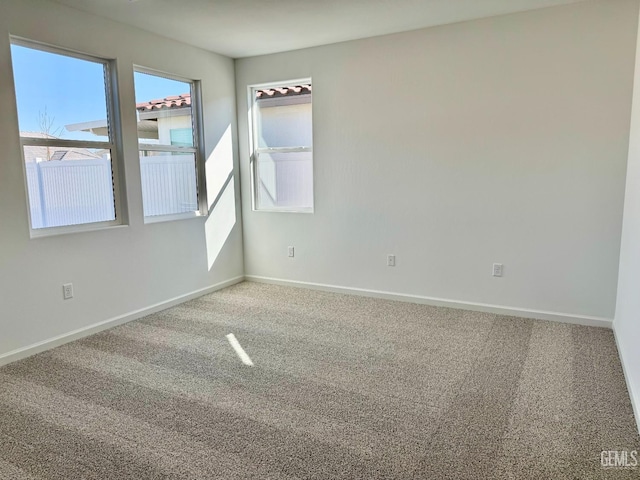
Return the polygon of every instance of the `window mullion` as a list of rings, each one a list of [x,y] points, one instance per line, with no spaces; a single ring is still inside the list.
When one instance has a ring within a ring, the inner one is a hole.
[[[165,145],[151,144],[139,144],[138,150],[145,151],[155,151],[168,152],[191,153],[196,153],[198,148],[192,147],[181,147]]]
[[[22,146],[33,146],[52,147],[98,149],[114,149],[116,144],[109,142],[100,142],[76,140],[52,139],[45,139],[33,137],[21,137],[20,139]]]
[[[261,147],[263,148],[258,148],[254,151],[259,154],[262,153],[284,153],[307,152],[311,152],[313,147]]]

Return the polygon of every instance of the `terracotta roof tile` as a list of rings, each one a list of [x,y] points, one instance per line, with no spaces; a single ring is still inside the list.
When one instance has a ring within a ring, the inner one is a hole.
[[[145,102],[136,103],[136,108],[140,111],[146,111],[159,110],[165,108],[181,108],[191,106],[191,96],[189,92],[185,94],[170,96],[160,99],[155,99]],[[295,86],[266,89],[256,91],[256,98],[274,98],[299,95],[310,94],[312,89],[311,84],[305,84]]]
[[[145,102],[137,103],[136,108],[140,111],[144,111],[159,110],[165,108],[182,108],[191,106],[191,96],[189,92],[184,94],[171,96],[160,99],[155,99]]]
[[[311,93],[312,88],[311,84],[305,84],[303,85],[299,85],[287,87],[283,87],[267,89],[257,90],[256,93],[256,98],[260,99],[269,98],[275,98],[289,96],[302,95]]]

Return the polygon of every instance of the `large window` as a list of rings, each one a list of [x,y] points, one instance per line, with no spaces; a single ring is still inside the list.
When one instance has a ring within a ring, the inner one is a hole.
[[[12,38],[11,49],[21,142],[23,150],[32,236],[120,224],[119,200],[117,174],[117,159],[116,139],[119,133],[110,119],[117,118],[115,102],[112,93],[113,64],[109,61]],[[102,119],[101,128],[98,136],[74,127],[82,120],[85,124],[87,118]]]
[[[198,143],[199,115],[197,82],[170,77],[143,69],[138,68],[135,72],[135,88],[140,161],[144,215],[147,220],[177,218],[196,215],[207,211],[203,193],[199,187],[204,184]]]
[[[312,109],[311,80],[263,85],[251,87],[250,92],[252,127],[252,164],[254,209],[270,211],[313,212]]]

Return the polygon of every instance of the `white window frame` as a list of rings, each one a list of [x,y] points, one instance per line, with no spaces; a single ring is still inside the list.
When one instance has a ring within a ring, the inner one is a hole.
[[[125,184],[120,176],[122,164],[122,137],[117,90],[117,72],[115,60],[107,59],[15,36],[10,36],[10,44],[78,59],[103,65],[104,73],[105,93],[109,141],[92,141],[20,137],[22,163],[24,183],[27,203],[30,237],[34,238],[96,230],[126,225],[128,220],[121,196],[121,191],[120,183]],[[96,222],[62,226],[33,229],[30,209],[26,167],[24,156],[24,146],[65,147],[74,147],[92,149],[109,149],[111,153],[110,157],[112,174],[115,219],[110,221]]]
[[[208,215],[208,207],[206,191],[206,174],[204,162],[204,136],[202,116],[201,89],[201,84],[199,80],[191,79],[138,65],[134,65],[134,72],[161,77],[190,84],[192,129],[193,135],[193,147],[140,143],[136,130],[136,136],[138,140],[138,152],[145,151],[193,153],[195,158],[196,180],[196,191],[198,206],[198,211],[173,214],[144,216],[144,223],[154,223],[200,217]]]
[[[308,152],[312,154],[312,171],[313,169],[313,146],[279,147],[260,148],[257,136],[256,126],[257,124],[256,91],[273,88],[292,87],[303,84],[309,84],[313,85],[312,77],[298,79],[249,85],[247,89],[248,95],[249,115],[248,115],[251,189],[252,193],[252,210],[256,212],[308,213],[314,213],[315,203],[315,175],[313,175],[312,196],[312,206],[308,208],[277,207],[265,208],[258,208],[257,201],[258,196],[257,165],[257,155],[261,153],[281,153]],[[312,112],[313,110],[313,96],[312,98]]]

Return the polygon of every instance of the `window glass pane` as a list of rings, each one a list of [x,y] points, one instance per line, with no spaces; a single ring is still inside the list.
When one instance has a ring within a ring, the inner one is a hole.
[[[18,45],[12,44],[11,50],[21,136],[73,140],[108,141],[109,135],[104,64]]]
[[[170,129],[170,140],[172,146],[185,146],[189,147],[193,146],[193,141],[192,132],[190,128],[181,128],[177,129]]]
[[[174,152],[140,151],[142,186],[144,216],[153,216],[193,212],[198,210],[198,203],[196,183],[195,153],[179,154]]]
[[[135,83],[136,106],[138,118],[138,136],[140,143],[149,144],[182,146],[193,147],[193,125],[191,103],[191,83],[170,79],[160,76],[136,71],[134,75]]]
[[[143,208],[145,217],[186,213],[199,211],[197,177],[196,153],[170,151],[165,147],[181,147],[194,148],[196,144],[194,136],[194,121],[192,107],[192,82],[171,79],[158,75],[136,71],[135,78],[136,107],[138,118],[138,133],[139,143],[147,146],[140,153],[143,201]]]
[[[30,214],[33,229],[74,225],[115,220],[115,210],[111,154],[109,150],[61,147],[24,146],[24,153]]]
[[[23,142],[37,145],[24,145],[23,150],[31,226],[33,230],[113,221],[117,219],[112,153],[110,149],[89,148],[93,142],[111,142],[107,102],[109,83],[107,79],[107,61],[80,58],[61,52],[46,51],[37,46],[26,46],[12,43],[11,48],[20,133]]]
[[[257,140],[259,148],[290,147],[310,147],[312,143],[312,113],[311,94],[297,96],[260,99],[256,101]]]
[[[254,201],[256,210],[313,211],[313,165],[312,142],[312,87],[310,82],[296,85],[287,85],[279,87],[254,87],[253,121]]]
[[[256,175],[258,208],[278,208],[311,209],[313,205],[313,165],[311,152],[298,152],[276,153],[257,153]]]

